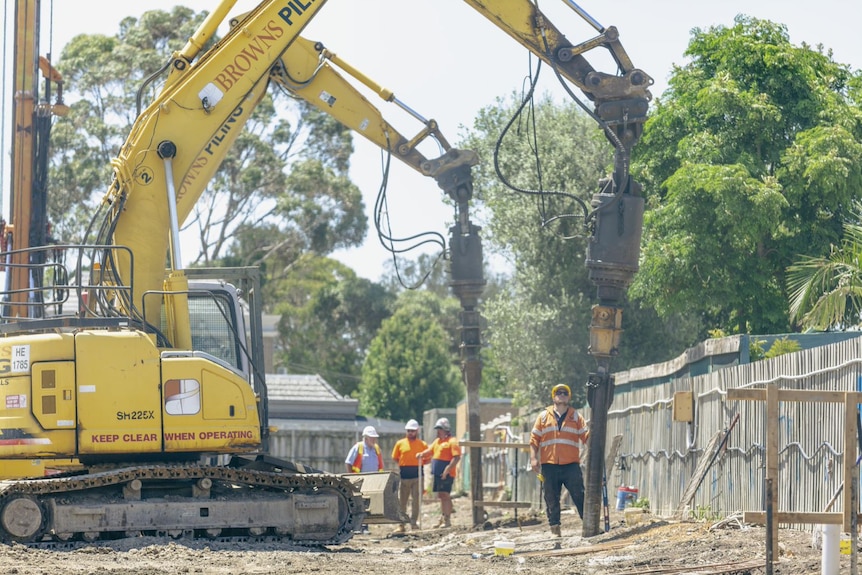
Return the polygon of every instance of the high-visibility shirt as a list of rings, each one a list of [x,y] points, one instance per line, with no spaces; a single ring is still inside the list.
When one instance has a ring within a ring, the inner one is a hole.
[[[392,452],[392,459],[396,461],[399,466],[419,466],[418,454],[428,449],[428,444],[419,438],[411,440],[405,437],[399,440],[395,445]]]
[[[539,449],[539,459],[542,464],[556,464],[563,465],[571,463],[580,463],[580,451],[585,448],[589,433],[584,418],[573,408],[569,407],[563,417],[558,419],[553,404],[539,415],[532,430],[530,442],[531,446]]]
[[[432,465],[434,460],[446,462],[451,462],[456,456],[461,457],[461,450],[457,438],[450,436],[443,439],[437,437],[431,446],[432,454]],[[450,469],[449,475],[456,478],[456,469]]]
[[[365,442],[361,441],[356,444],[357,452],[352,464],[352,470],[355,474],[363,471],[363,462]],[[374,447],[377,458],[377,471],[382,471],[384,467],[383,457],[379,445],[375,444]],[[365,471],[370,471],[366,469]]]

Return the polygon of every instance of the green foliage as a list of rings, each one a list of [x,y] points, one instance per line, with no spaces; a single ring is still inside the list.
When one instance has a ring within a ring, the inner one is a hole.
[[[412,301],[399,306],[396,312],[384,322],[373,340],[362,368],[362,378],[359,391],[359,411],[365,415],[400,420],[419,417],[424,410],[434,407],[453,407],[466,394],[459,375],[452,363],[449,348],[449,337],[427,308],[428,300]]]
[[[279,294],[280,302],[275,311],[281,315],[279,323],[280,349],[279,360],[292,372],[321,374],[340,394],[355,396],[360,382],[362,365],[372,340],[384,319],[391,315],[395,297],[382,286],[357,276],[354,272],[335,260],[303,255],[274,291]]]
[[[764,359],[768,359],[780,356],[789,353],[797,352],[801,350],[801,346],[798,341],[783,337],[775,340],[764,356]]]
[[[490,348],[484,348],[481,353],[481,357],[483,362],[482,377],[479,390],[479,394],[481,398],[513,398],[512,387],[508,381],[506,374],[502,372],[498,364],[499,360],[497,355],[491,352]]]
[[[697,505],[696,508],[690,511],[690,517],[696,521],[701,521],[708,522],[717,521],[723,518],[721,514],[712,510],[710,505],[705,506]]]
[[[706,325],[717,326],[729,333],[770,333],[786,331],[791,327],[784,267],[799,254],[819,256],[841,237],[840,223],[862,188],[862,109],[848,96],[859,82],[846,66],[834,62],[829,54],[806,46],[792,46],[784,26],[739,15],[732,26],[694,30],[686,53],[691,62],[674,70],[669,89],[655,107],[639,145],[635,148],[633,170],[643,182],[649,208],[646,215],[641,269],[630,292],[652,306],[664,317],[678,311],[702,317]]]
[[[514,264],[514,274],[485,302],[483,310],[488,322],[487,338],[500,381],[515,400],[522,403],[548,402],[548,390],[554,383],[565,382],[573,389],[573,404],[582,406],[586,398],[585,385],[589,372],[595,370],[595,361],[587,352],[591,311],[595,290],[588,277],[584,261],[587,234],[584,226],[581,202],[588,202],[612,160],[610,148],[593,121],[572,104],[558,105],[546,98],[533,103],[529,118],[523,118],[498,146],[498,137],[518,107],[514,99],[480,111],[472,131],[458,147],[474,149],[486,160],[474,170],[474,188],[489,218],[483,225],[483,240],[487,252],[495,251]],[[699,318],[681,316],[661,322],[652,308],[627,302],[624,312],[625,333],[622,353],[614,369],[669,359],[695,340]],[[500,171],[521,189],[565,192],[556,195],[518,194],[502,185],[492,166],[497,149]],[[535,124],[538,134],[534,143],[525,127]],[[541,166],[541,179],[536,174],[536,166]]]
[[[639,498],[631,503],[631,507],[639,508],[647,510],[651,509],[650,508],[650,503],[648,498]]]
[[[840,247],[832,246],[827,256],[817,257],[802,257],[787,269],[787,283],[790,294],[790,308],[792,316],[802,327],[819,330],[832,329],[845,329],[859,325],[862,312],[862,269],[859,262],[862,257],[862,227],[857,223],[862,215],[862,206],[856,204],[854,211],[853,222],[844,222],[844,238]]]
[[[766,340],[759,340],[751,339],[749,345],[749,358],[750,362],[753,362],[761,360],[765,358],[766,354],[764,347]]]
[[[452,297],[449,285],[450,277],[447,263],[444,259],[444,253],[434,255],[428,254],[421,254],[415,260],[396,256],[384,263],[384,273],[381,281],[393,292],[398,292],[408,289],[420,289],[429,291],[441,298]]]
[[[349,179],[342,156],[353,152],[351,135],[332,118],[315,109],[278,94],[274,99],[266,95],[258,105],[255,112],[195,207],[194,218],[187,226],[195,226],[203,247],[197,261],[207,264],[219,259],[230,261],[230,265],[262,265],[266,262],[267,281],[278,280],[290,269],[293,262],[306,253],[325,255],[337,249],[360,245],[368,228],[361,192]],[[298,113],[293,124],[288,116]]]
[[[751,339],[749,345],[749,356],[750,362],[753,362],[765,359],[769,359],[801,350],[800,342],[786,337],[775,339],[768,349],[764,348],[767,340],[761,339]]]
[[[445,308],[433,311],[434,315],[450,336],[453,362],[460,362],[460,302],[451,294],[450,279],[448,267],[449,262],[438,256],[423,254],[415,260],[397,257],[386,264],[386,270],[382,282],[391,292],[404,292],[401,298],[422,297],[410,295],[411,291],[418,293],[428,292],[434,295],[438,301],[445,301]],[[481,350],[483,366],[479,395],[484,398],[503,398],[512,396],[505,374],[501,371],[497,357],[490,348],[486,347]],[[506,289],[508,278],[493,273],[485,268],[484,275],[486,282],[479,302],[479,309],[484,314],[484,302]],[[484,342],[488,340],[488,325],[484,322],[481,328]]]

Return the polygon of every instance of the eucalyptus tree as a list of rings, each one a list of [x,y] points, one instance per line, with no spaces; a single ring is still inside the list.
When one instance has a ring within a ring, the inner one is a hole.
[[[278,295],[272,311],[280,317],[278,324],[279,339],[277,352],[279,363],[292,372],[320,374],[342,395],[356,396],[361,377],[362,366],[373,340],[384,321],[392,315],[396,296],[382,285],[357,276],[353,270],[333,259],[306,254],[298,259],[275,291]]]
[[[276,278],[289,269],[291,262],[306,252],[321,254],[362,243],[367,226],[361,192],[348,178],[349,158],[353,150],[352,134],[332,118],[272,88],[257,105],[245,127],[202,194],[186,227],[197,241],[198,250],[187,264],[211,264],[258,265],[268,260],[267,271]],[[90,211],[108,187],[111,172],[110,160],[115,157],[138,114],[162,88],[158,71],[187,40],[206,15],[177,5],[169,12],[157,10],[145,12],[140,18],[126,17],[115,35],[79,35],[63,48],[58,66],[65,79],[71,111],[67,119],[56,124],[52,139],[51,218],[55,225],[55,235],[65,241],[79,240]],[[189,135],[196,133],[193,122],[188,125]]]

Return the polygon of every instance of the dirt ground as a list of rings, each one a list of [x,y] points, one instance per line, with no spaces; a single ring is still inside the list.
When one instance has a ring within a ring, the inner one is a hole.
[[[765,532],[762,527],[745,526],[731,519],[723,525],[689,521],[671,521],[645,514],[638,523],[626,526],[624,513],[611,511],[611,531],[589,539],[581,538],[582,524],[573,510],[563,511],[563,538],[551,539],[544,516],[521,511],[516,522],[513,512],[492,512],[482,529],[472,530],[468,498],[455,498],[456,510],[451,529],[431,529],[439,518],[439,506],[435,501],[423,504],[422,530],[396,534],[392,525],[371,525],[369,534],[358,534],[345,545],[300,550],[281,542],[229,543],[199,540],[162,542],[144,537],[121,540],[69,550],[31,549],[21,545],[0,545],[0,573],[8,575],[90,575],[129,574],[142,575],[229,574],[234,575],[330,573],[363,573],[375,575],[433,574],[492,575],[507,573],[546,575],[550,572],[572,574],[722,573],[765,573]],[[798,575],[820,573],[821,552],[813,547],[811,533],[780,530],[779,556],[773,572],[780,575]],[[513,541],[515,552],[509,556],[495,556],[495,541]],[[841,573],[850,573],[850,555],[841,555]]]

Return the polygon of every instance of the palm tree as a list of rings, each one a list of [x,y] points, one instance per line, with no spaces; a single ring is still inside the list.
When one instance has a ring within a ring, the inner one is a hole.
[[[787,284],[790,295],[790,318],[802,327],[820,330],[834,329],[842,330],[859,325],[862,318],[862,255],[862,226],[858,223],[844,223],[844,237],[841,248],[833,246],[828,257],[813,257],[805,256],[787,269]],[[857,207],[856,220],[859,221],[862,210]]]

